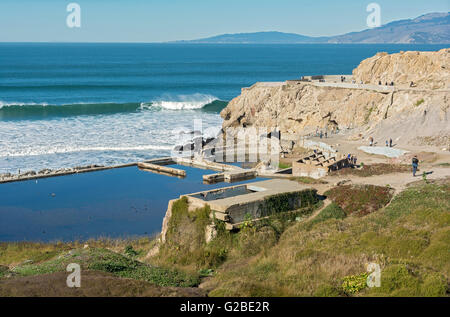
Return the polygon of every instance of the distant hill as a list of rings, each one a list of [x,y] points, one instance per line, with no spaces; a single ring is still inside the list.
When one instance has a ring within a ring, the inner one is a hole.
[[[235,44],[289,44],[312,43],[400,43],[423,44],[437,44],[450,43],[450,15],[447,11],[446,13],[432,13],[423,15],[414,19],[400,20],[389,23],[376,28],[329,37],[312,37],[293,33],[273,32],[240,33],[236,34],[225,34],[201,39],[185,41],[176,41],[176,43],[200,43]]]
[[[286,33],[273,31],[271,32],[241,33],[235,34],[225,34],[207,38],[189,41],[178,41],[176,42],[197,43],[212,43],[235,44],[240,43],[257,44],[279,44],[302,43],[322,43],[326,42],[330,38],[326,37],[311,37],[298,34],[290,33]]]

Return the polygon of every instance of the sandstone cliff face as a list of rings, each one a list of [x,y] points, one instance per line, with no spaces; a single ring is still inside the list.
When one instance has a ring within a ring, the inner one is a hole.
[[[426,89],[419,87],[412,89],[399,87],[392,91],[379,91],[368,86],[364,88],[346,88],[323,86],[312,83],[278,83],[260,83],[242,90],[242,94],[231,101],[221,114],[224,119],[223,128],[232,127],[248,126],[272,128],[277,127],[283,132],[294,132],[306,135],[315,132],[317,128],[329,131],[338,126],[340,130],[353,129],[354,133],[384,138],[391,137],[401,143],[409,143],[419,137],[429,137],[450,135],[450,124],[448,116],[449,106],[449,91]],[[403,81],[409,85],[409,81],[419,82],[422,86],[445,87],[442,78],[449,78],[448,68],[442,66],[442,60],[448,58],[448,51],[443,51],[426,54],[426,64],[421,54],[411,54],[416,57],[415,63],[410,53],[399,54],[405,58],[400,63],[398,55],[380,63],[377,56],[363,62],[354,72],[355,76],[378,83],[378,79],[370,78],[370,70],[377,76],[387,76],[394,73],[398,81]],[[416,71],[416,75],[407,73],[407,65],[424,65],[425,70]],[[387,70],[383,71],[380,65],[386,65]],[[434,54],[437,56],[427,57]]]
[[[373,57],[365,60],[353,71],[353,75],[357,82],[363,81],[365,83],[378,84],[380,80],[383,84],[393,82],[397,85],[408,85],[412,82],[421,88],[435,89],[442,88],[449,88],[450,80],[450,74],[449,70],[450,64],[450,49],[443,49],[437,52],[423,52],[413,51],[403,52],[396,54],[379,53]]]

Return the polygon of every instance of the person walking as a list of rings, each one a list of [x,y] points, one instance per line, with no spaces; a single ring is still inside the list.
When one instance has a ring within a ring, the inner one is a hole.
[[[392,147],[393,142],[392,138],[390,138],[389,143],[389,147]]]
[[[418,169],[418,165],[419,161],[417,157],[417,155],[415,155],[412,160],[412,164],[413,174],[414,178],[416,175],[415,175]]]

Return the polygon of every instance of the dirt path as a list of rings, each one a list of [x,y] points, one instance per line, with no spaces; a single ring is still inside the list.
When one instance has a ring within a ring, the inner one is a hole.
[[[328,176],[323,179],[329,183],[327,185],[315,186],[321,193],[324,189],[333,187],[336,183],[345,179],[349,180],[354,184],[368,184],[380,186],[384,186],[388,185],[399,192],[405,189],[406,185],[412,182],[417,181],[422,179],[422,173],[425,171],[429,180],[443,178],[450,176],[450,168],[440,167],[422,167],[415,177],[413,177],[411,172],[407,173],[397,173],[378,175],[367,177],[362,177],[350,175],[342,176]]]

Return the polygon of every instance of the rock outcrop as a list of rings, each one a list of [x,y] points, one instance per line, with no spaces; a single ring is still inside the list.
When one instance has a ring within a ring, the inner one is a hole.
[[[269,128],[278,127],[281,132],[293,132],[303,135],[313,133],[318,129],[331,131],[335,128],[342,130],[352,129],[353,133],[383,138],[391,137],[399,143],[408,143],[421,137],[436,137],[450,134],[449,111],[448,69],[449,49],[436,52],[411,52],[389,55],[377,55],[362,62],[354,72],[357,83],[361,81],[368,84],[333,84],[297,81],[280,83],[258,83],[249,88],[242,89],[241,95],[231,101],[221,114],[224,119],[223,128],[232,127],[264,127]],[[378,86],[378,80],[389,80],[405,86],[383,87]],[[411,80],[418,85],[413,88],[408,87]]]
[[[368,84],[389,83],[394,82],[396,86],[409,86],[412,81],[416,87],[431,89],[448,88],[450,84],[450,49],[443,49],[437,52],[424,52],[412,51],[402,52],[395,54],[379,53],[374,56],[363,61],[360,64],[353,72],[353,76],[356,82],[362,82]]]

